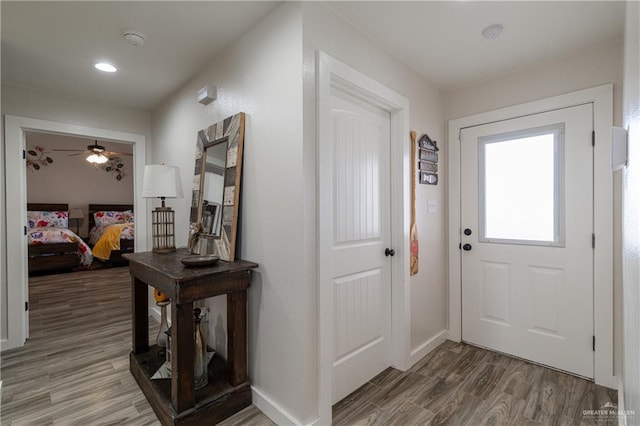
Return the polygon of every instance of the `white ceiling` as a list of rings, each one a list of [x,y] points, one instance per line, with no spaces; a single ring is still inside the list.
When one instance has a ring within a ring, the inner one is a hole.
[[[221,51],[232,43],[273,10],[280,2],[167,2],[87,1],[53,2],[1,1],[2,81],[21,85],[58,91],[84,98],[146,110],[151,110],[195,75]],[[144,47],[136,48],[127,44],[120,34],[126,29],[134,29],[148,36]],[[101,73],[92,68],[94,62],[106,59],[110,61],[120,69],[116,74]]]
[[[469,1],[359,2],[344,2],[330,3],[335,11],[383,46],[390,52],[429,81],[445,90],[496,77],[524,68],[572,54],[596,45],[622,39],[624,27],[624,2],[614,1]],[[502,36],[494,40],[485,40],[481,35],[483,28],[496,23],[504,25]]]
[[[151,110],[196,74],[219,53],[272,11],[281,2],[253,1],[220,2],[216,1],[185,2],[175,1],[147,2],[13,2],[1,1],[2,75],[3,82],[62,92],[73,96],[146,110]],[[362,1],[355,2],[337,1],[328,3],[330,7],[429,81],[446,90],[499,76],[621,38],[624,25],[624,3],[609,1],[501,2],[455,1],[434,2]],[[120,36],[124,29],[136,29],[148,37],[143,48],[130,47]],[[505,32],[497,40],[487,41],[481,37],[481,30],[492,23],[502,23]],[[98,73],[91,65],[100,58],[112,61],[121,70],[114,74]]]

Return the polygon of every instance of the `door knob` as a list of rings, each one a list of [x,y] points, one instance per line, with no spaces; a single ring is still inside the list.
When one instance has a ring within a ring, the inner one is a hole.
[[[464,244],[462,248],[466,251],[470,251],[472,249],[472,245],[468,243]]]
[[[394,249],[386,248],[385,251],[385,256],[393,256],[395,255],[395,251]]]
[[[467,228],[463,230],[464,234],[464,235],[468,236],[472,234],[472,230],[468,228]]]

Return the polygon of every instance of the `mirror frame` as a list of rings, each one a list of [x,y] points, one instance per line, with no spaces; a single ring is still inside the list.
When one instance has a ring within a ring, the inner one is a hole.
[[[242,169],[244,134],[245,114],[241,112],[199,131],[197,137],[194,176],[192,190],[192,199],[190,213],[189,247],[190,253],[202,255],[218,255],[224,261],[234,261],[236,256],[236,240],[238,224]],[[220,143],[227,143],[224,177],[224,183],[221,218],[220,237],[202,233],[203,192],[205,179],[205,159],[206,149]]]

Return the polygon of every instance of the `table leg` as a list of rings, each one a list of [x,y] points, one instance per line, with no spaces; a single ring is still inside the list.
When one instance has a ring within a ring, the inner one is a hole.
[[[194,377],[194,325],[193,302],[181,304],[172,303],[171,361],[171,392],[172,404],[174,411],[178,414],[191,408],[195,405]]]
[[[227,360],[228,366],[229,382],[233,387],[243,383],[247,380],[247,297],[246,290],[239,291],[227,294],[227,329],[228,337]]]
[[[149,340],[148,323],[148,288],[147,284],[132,276],[132,349],[135,354],[145,353],[149,351],[148,338]]]

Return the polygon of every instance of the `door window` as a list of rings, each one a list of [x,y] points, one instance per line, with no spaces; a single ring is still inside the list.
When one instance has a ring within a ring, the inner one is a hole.
[[[479,216],[480,242],[539,245],[564,246],[564,168],[563,163],[564,143],[564,123],[548,126],[483,137],[479,138]]]

